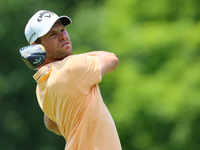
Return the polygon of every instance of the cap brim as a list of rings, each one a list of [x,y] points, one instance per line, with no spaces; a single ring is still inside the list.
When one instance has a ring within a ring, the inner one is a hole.
[[[60,16],[58,20],[61,20],[64,26],[71,24],[72,21],[71,20],[68,16]]]

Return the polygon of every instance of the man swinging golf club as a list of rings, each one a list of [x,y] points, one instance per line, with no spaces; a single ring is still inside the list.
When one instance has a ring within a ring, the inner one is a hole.
[[[102,79],[103,76],[115,70],[118,64],[118,59],[115,54],[103,51],[95,51],[76,55],[72,55],[72,44],[68,33],[64,27],[71,23],[71,19],[66,16],[58,16],[54,13],[46,10],[40,10],[33,15],[28,22],[25,29],[25,36],[30,45],[20,49],[20,53],[24,61],[28,67],[37,71],[33,77],[37,83],[36,92],[38,103],[44,113],[44,119],[46,127],[51,131],[59,135],[61,135],[65,138],[66,142],[65,150],[122,150],[115,124],[106,106],[103,101],[98,84]]]

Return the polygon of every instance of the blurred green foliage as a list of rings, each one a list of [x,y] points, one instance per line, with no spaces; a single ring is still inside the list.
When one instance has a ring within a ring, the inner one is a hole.
[[[113,72],[105,76],[100,84],[101,89],[104,100],[114,119],[116,124],[122,145],[123,150],[200,150],[200,144],[200,55],[200,1],[196,0],[102,0],[97,1],[89,0],[42,0],[38,1],[34,0],[0,0],[0,41],[1,45],[0,56],[0,116],[1,120],[0,129],[0,145],[2,150],[59,150],[64,149],[65,142],[63,138],[52,133],[46,130],[43,121],[43,114],[38,105],[35,94],[35,88],[36,84],[32,77],[35,72],[27,68],[21,59],[19,53],[19,49],[24,46],[28,45],[24,35],[24,29],[27,22],[32,15],[37,11],[43,9],[51,10],[59,15],[67,15],[72,19],[73,23],[67,28],[72,40],[74,54],[96,50],[103,50],[113,52],[118,56],[120,62],[118,68]]]

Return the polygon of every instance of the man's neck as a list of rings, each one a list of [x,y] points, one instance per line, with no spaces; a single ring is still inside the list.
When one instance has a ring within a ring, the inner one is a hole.
[[[56,62],[46,57],[44,61],[41,66],[41,67],[53,62]]]

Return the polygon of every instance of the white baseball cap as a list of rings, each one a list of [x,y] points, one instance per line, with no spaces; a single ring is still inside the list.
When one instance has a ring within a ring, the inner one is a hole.
[[[37,12],[36,12],[30,19],[27,24],[25,28],[25,34],[26,38],[29,43],[30,44],[36,41],[37,38],[41,37],[47,33],[58,19],[59,20],[63,23],[64,26],[68,25],[72,22],[70,18],[67,16],[58,16],[54,13],[47,10],[41,10]]]

